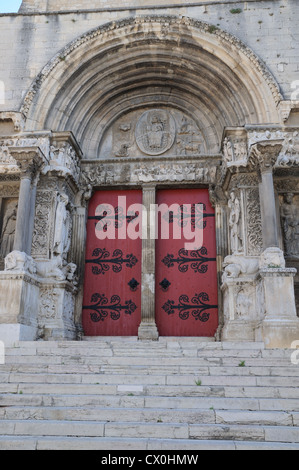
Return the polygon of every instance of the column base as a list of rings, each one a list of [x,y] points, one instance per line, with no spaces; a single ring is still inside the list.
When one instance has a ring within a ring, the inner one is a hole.
[[[292,320],[267,320],[267,319],[263,321],[261,327],[260,326],[261,340],[264,342],[267,349],[292,349],[292,343],[299,340],[299,317],[298,320],[290,321]]]
[[[0,324],[0,340],[4,343],[6,347],[10,347],[21,341],[35,341],[37,337],[37,327],[29,326],[21,324]]]
[[[5,271],[0,273],[0,338],[6,345],[10,345],[17,341],[32,341],[36,339],[37,335],[37,316],[39,292],[39,282],[35,277],[27,273],[23,272],[10,273]]]
[[[138,332],[138,339],[142,341],[147,341],[145,340],[154,341],[158,341],[159,337],[159,335],[157,327],[155,323],[146,323],[142,322],[139,327]]]
[[[38,322],[38,338],[46,341],[65,340],[77,340],[77,329],[74,320],[74,312],[76,288],[74,288],[72,284],[66,281],[41,282],[39,303]]]
[[[261,285],[264,297],[265,318],[260,323],[260,330],[261,338],[267,348],[291,348],[292,343],[299,340],[299,318],[297,317],[295,300],[294,283],[294,278],[296,274],[296,269],[290,268],[266,268],[260,270]]]
[[[246,276],[235,278],[225,278],[225,281],[222,286],[223,297],[224,323],[221,333],[221,341],[240,341],[251,342],[258,340],[256,335],[257,317],[258,307],[256,297],[256,285],[257,281],[255,275],[251,276]]]

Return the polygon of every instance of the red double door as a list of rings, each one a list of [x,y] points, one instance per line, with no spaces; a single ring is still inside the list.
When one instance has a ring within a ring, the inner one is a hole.
[[[164,208],[158,216],[158,236],[156,242],[156,322],[160,336],[176,336],[213,337],[218,327],[218,300],[215,227],[215,213],[210,203],[208,191],[204,189],[184,189],[182,190],[162,190],[157,192],[157,206]],[[142,204],[142,191],[136,190],[126,191],[100,191],[95,194],[90,202],[87,228],[87,240],[83,310],[83,327],[86,336],[137,336],[141,318],[141,299],[142,291],[141,280],[142,264],[141,215],[136,204]],[[186,243],[190,243],[188,227],[193,231],[201,228],[203,232],[202,246],[196,246],[186,250]],[[98,233],[107,232],[107,239]],[[165,211],[165,207],[169,207],[169,212]]]

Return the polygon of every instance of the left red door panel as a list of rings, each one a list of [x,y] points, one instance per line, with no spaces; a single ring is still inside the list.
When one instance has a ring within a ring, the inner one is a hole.
[[[142,191],[135,190],[127,191],[98,191],[90,201],[87,226],[87,237],[83,310],[83,328],[86,336],[137,336],[141,318],[141,268],[142,242],[139,238],[133,239],[127,235],[127,230],[130,224],[134,224],[142,216],[137,212],[130,212],[130,205],[135,204],[142,204]],[[98,230],[109,233],[105,240],[101,240],[97,235]],[[111,232],[111,225],[114,229],[115,237],[111,237]]]

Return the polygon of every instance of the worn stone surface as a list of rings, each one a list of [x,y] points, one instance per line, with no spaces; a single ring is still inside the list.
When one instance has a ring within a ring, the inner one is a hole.
[[[104,449],[188,450],[209,449],[294,449],[299,449],[298,367],[291,363],[292,350],[266,350],[264,343],[238,342],[231,343],[205,342],[191,338],[161,339],[156,342],[139,342],[135,339],[101,339],[81,342],[18,342],[12,347],[6,348],[5,364],[0,366],[0,445],[1,449]]]

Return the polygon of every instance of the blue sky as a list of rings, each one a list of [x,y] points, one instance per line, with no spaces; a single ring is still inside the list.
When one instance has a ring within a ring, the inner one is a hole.
[[[0,0],[0,13],[10,13],[17,12],[22,2],[22,0]]]

